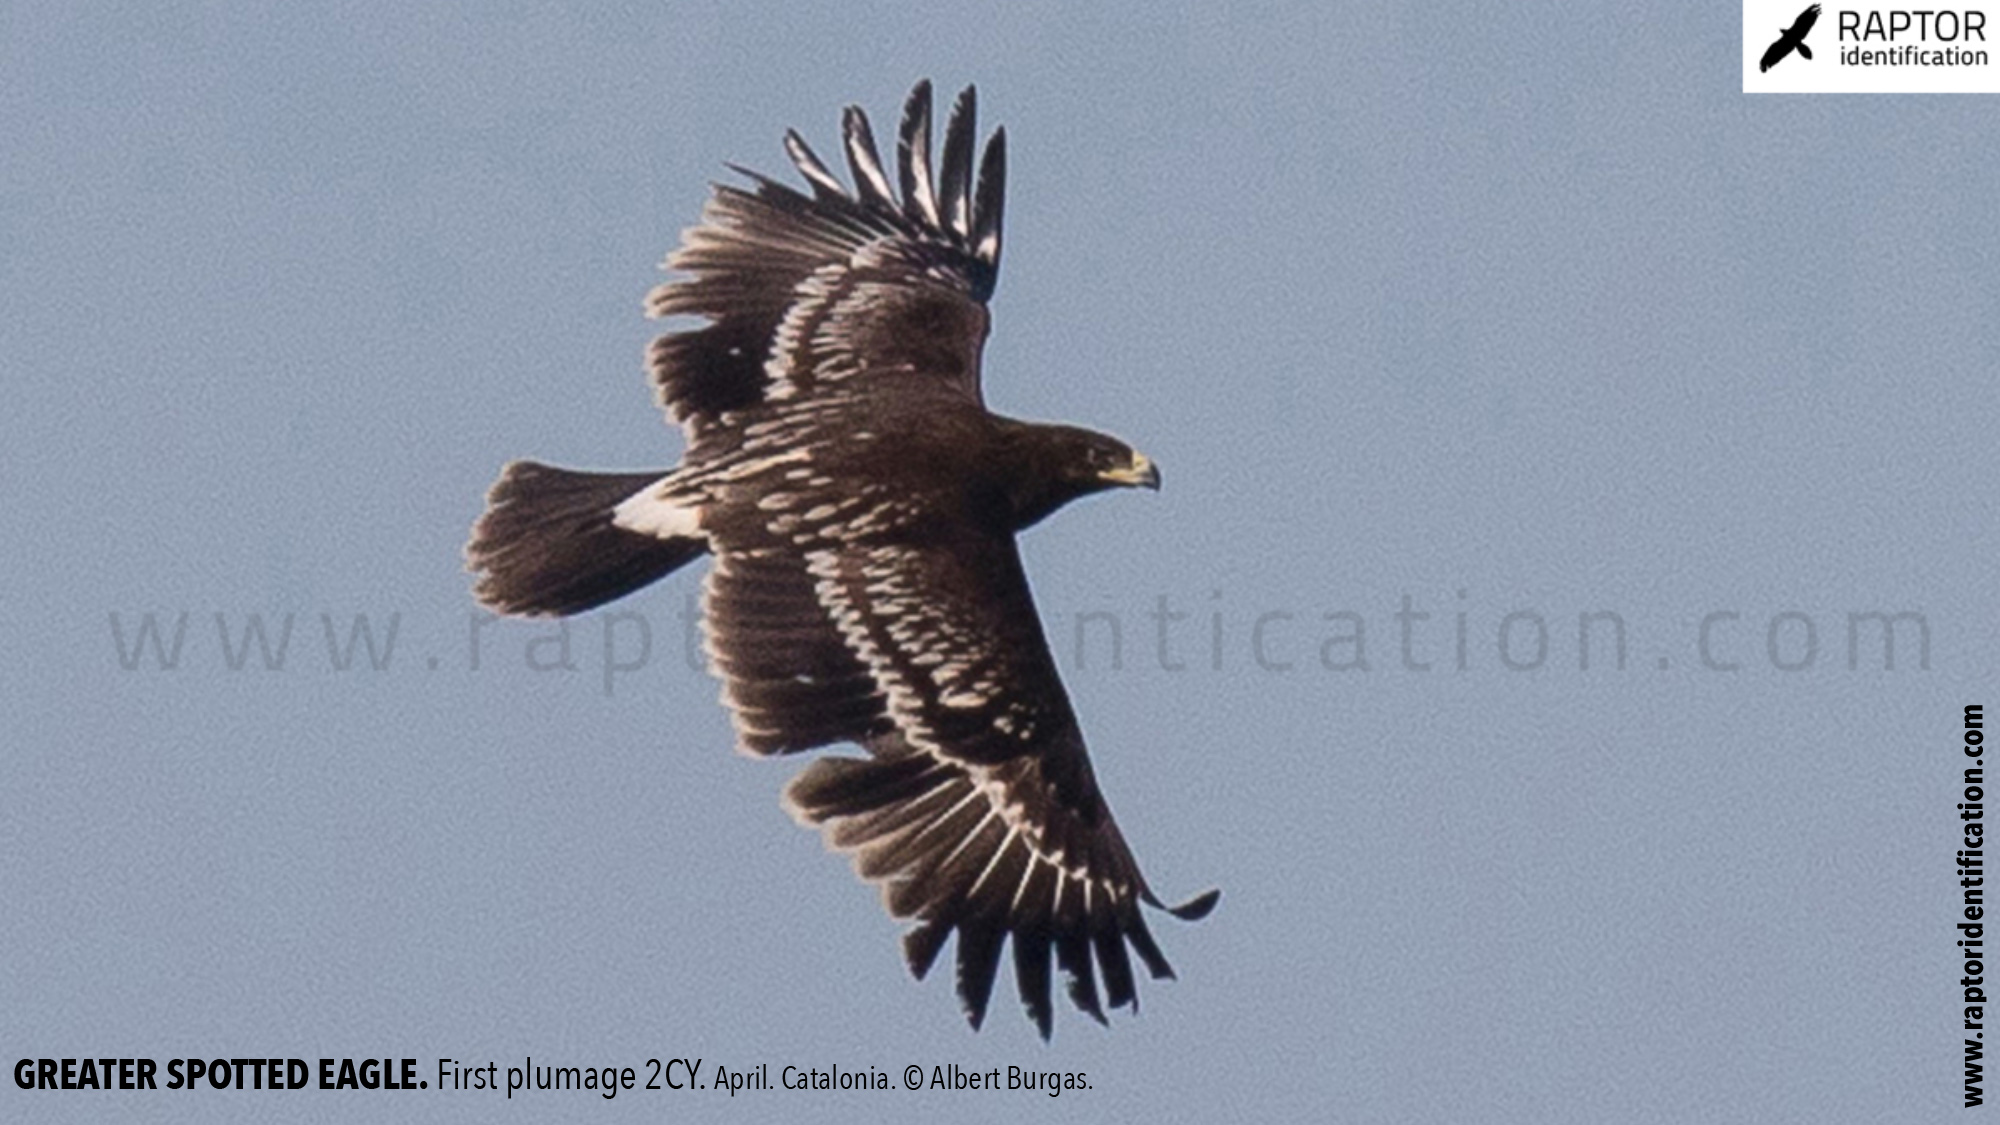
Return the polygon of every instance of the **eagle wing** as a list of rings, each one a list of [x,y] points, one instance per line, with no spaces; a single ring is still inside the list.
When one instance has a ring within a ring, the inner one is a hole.
[[[880,376],[914,372],[980,402],[979,364],[1000,255],[1005,169],[1005,130],[997,130],[985,147],[974,185],[975,93],[968,87],[957,99],[947,127],[937,179],[931,168],[931,86],[920,82],[907,101],[897,145],[899,191],[888,180],[865,113],[850,105],[843,121],[844,145],[855,185],[851,194],[794,131],[785,136],[786,151],[810,185],[811,195],[738,167],[754,186],[715,185],[699,225],[688,229],[665,265],[686,275],[655,288],[646,300],[649,316],[699,316],[707,323],[660,336],[650,348],[649,365],[663,406],[697,446],[716,429],[727,431],[733,414],[770,402],[850,393]]]
[[[881,709],[870,720],[849,709],[849,737],[868,746],[871,757],[824,756],[802,771],[787,791],[787,805],[801,822],[822,826],[830,846],[851,853],[862,877],[882,884],[888,912],[920,923],[903,940],[910,968],[921,979],[949,936],[956,932],[958,993],[974,1027],[983,1021],[1005,942],[1011,937],[1017,981],[1024,1005],[1045,1038],[1051,1027],[1050,956],[1067,975],[1072,1002],[1101,1022],[1097,976],[1112,1007],[1138,1004],[1127,944],[1156,979],[1173,975],[1140,914],[1141,902],[1158,907],[1099,790],[1073,713],[1050,655],[1011,535],[993,541],[857,544],[810,553],[805,571],[846,650],[867,673]],[[755,715],[775,744],[798,744],[829,734],[813,707],[784,716],[767,707]],[[1184,919],[1205,916],[1218,896],[1213,891],[1171,911]],[[731,652],[742,647],[717,634],[711,647]]]
[[[1765,72],[1791,52],[1794,41],[1789,35],[1785,35],[1768,47],[1760,62],[1760,72]]]
[[[1821,9],[1819,4],[1813,4],[1804,10],[1787,33],[1787,37],[1796,41],[1802,41],[1814,26],[1820,14]]]

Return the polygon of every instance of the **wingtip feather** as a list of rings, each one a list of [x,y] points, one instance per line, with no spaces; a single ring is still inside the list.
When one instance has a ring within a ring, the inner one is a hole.
[[[783,142],[786,153],[800,172],[813,186],[816,193],[822,197],[843,197],[847,194],[845,188],[826,166],[797,131],[787,129]]]
[[[1198,921],[1208,916],[1219,902],[1220,888],[1211,889],[1181,904],[1165,907],[1166,912],[1183,921]]]
[[[893,191],[884,172],[867,115],[858,105],[848,105],[843,112],[843,139],[857,193],[864,203],[892,211],[896,210]]]
[[[948,120],[940,170],[940,208],[945,226],[962,237],[970,237],[973,161],[976,127],[976,89],[968,85],[957,97]]]
[[[931,166],[930,147],[932,107],[932,87],[928,78],[919,81],[906,101],[898,142],[898,162],[905,213],[934,228],[940,226],[938,204]]]
[[[970,237],[974,254],[991,267],[997,268],[1001,248],[1006,172],[1006,135],[1004,126],[996,129],[986,146],[981,160],[973,208],[973,228]]]

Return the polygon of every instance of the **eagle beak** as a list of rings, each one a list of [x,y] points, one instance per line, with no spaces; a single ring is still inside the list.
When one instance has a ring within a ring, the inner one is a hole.
[[[1134,451],[1129,466],[1105,471],[1100,478],[1112,484],[1127,487],[1142,487],[1157,491],[1160,487],[1161,478],[1157,466],[1145,455]]]

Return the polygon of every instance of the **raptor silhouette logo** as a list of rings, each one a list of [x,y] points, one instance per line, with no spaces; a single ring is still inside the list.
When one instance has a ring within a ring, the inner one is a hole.
[[[1767,48],[1760,61],[1760,72],[1767,72],[1795,50],[1802,58],[1812,60],[1812,53],[1805,40],[1820,14],[1820,4],[1812,4],[1801,13],[1790,27],[1782,31],[1779,38]]]

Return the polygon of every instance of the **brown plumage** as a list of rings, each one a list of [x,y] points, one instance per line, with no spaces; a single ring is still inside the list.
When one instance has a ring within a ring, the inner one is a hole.
[[[761,756],[856,742],[869,756],[821,756],[792,781],[785,802],[882,888],[889,913],[916,923],[903,942],[911,969],[922,978],[955,933],[958,991],[973,1026],[982,1023],[1004,947],[1010,942],[1021,999],[1045,1038],[1052,1024],[1050,959],[1068,975],[1071,1000],[1102,1021],[1098,981],[1110,1006],[1137,1006],[1128,946],[1154,977],[1172,976],[1139,909],[1159,905],[1104,803],[1029,593],[1013,536],[1077,497],[1114,486],[1158,487],[1158,470],[1121,441],[1083,429],[1008,420],[984,408],[979,366],[1000,254],[1006,137],[996,131],[974,171],[974,92],[958,97],[932,177],[930,85],[921,82],[904,107],[894,184],[881,163],[866,115],[851,107],[842,122],[851,193],[795,132],[784,143],[810,195],[741,169],[752,187],[720,186],[667,264],[682,274],[649,295],[649,313],[704,321],[656,340],[649,359],[662,406],[684,428],[688,449],[675,469],[647,474],[586,474],[520,461],[504,470],[466,550],[480,599],[501,613],[571,614],[631,592],[704,553],[716,557],[705,585],[704,634],[743,749]],[[1213,891],[1171,912],[1197,919],[1214,906]]]

